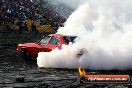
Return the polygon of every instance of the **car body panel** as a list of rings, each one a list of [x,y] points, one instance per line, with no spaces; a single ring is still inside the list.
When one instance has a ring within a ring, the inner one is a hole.
[[[62,49],[62,45],[65,44],[67,45],[68,44],[65,40],[65,37],[69,37],[71,36],[66,36],[59,34],[51,34],[46,37],[43,37],[39,42],[35,43],[28,43],[18,44],[17,51],[21,53],[22,51],[22,49],[26,49],[28,53],[29,53],[32,58],[36,58],[39,52],[49,52],[56,48],[61,49]],[[75,40],[76,36],[72,36],[70,37],[74,37]],[[71,41],[70,39],[69,42]]]

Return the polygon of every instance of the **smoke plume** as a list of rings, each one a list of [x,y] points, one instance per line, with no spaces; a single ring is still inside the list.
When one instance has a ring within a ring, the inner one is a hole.
[[[130,0],[85,0],[85,2],[78,7],[69,17],[66,22],[64,27],[59,28],[57,33],[61,34],[70,35],[74,35],[79,36],[74,44],[67,45],[63,45],[62,50],[55,49],[50,52],[40,52],[38,55],[37,59],[37,63],[39,67],[63,68],[76,68],[80,66],[89,69],[101,70],[106,69],[106,70],[117,69],[123,70],[126,69],[132,69],[132,17],[132,10],[131,5],[132,7],[132,1]],[[81,48],[85,48],[86,51],[84,55],[80,57],[76,56],[80,49],[83,49]]]

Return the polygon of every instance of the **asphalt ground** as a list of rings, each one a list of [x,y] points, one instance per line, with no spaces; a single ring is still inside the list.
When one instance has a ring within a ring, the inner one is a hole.
[[[78,70],[76,69],[62,69],[44,68],[39,68],[36,63],[36,61],[23,62],[23,61],[20,54],[18,53],[16,49],[16,45],[5,45],[0,46],[0,88],[4,88],[2,87],[9,88],[25,87],[36,88],[73,88],[110,88],[132,88],[131,83],[131,82],[127,84],[87,84],[79,84],[77,80]],[[104,70],[97,71],[87,70],[85,71],[89,74],[127,74],[131,76],[132,75],[132,71],[127,70],[127,71],[114,70],[108,71],[102,71]]]

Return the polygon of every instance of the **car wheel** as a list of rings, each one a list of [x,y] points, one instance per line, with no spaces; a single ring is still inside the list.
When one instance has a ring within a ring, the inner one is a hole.
[[[25,49],[23,49],[21,53],[22,53],[22,58],[26,61],[32,60],[31,59],[29,52]]]

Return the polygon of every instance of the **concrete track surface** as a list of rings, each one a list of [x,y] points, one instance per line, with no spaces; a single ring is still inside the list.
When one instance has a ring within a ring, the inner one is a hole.
[[[23,87],[38,88],[38,87],[43,88],[105,88],[132,88],[131,83],[131,82],[128,84],[79,84],[77,81],[77,76],[78,72],[77,69],[62,69],[44,68],[38,68],[36,61],[32,61],[24,63],[21,59],[21,55],[16,51],[16,46],[14,45],[7,45],[5,46],[0,46],[0,88],[4,87],[9,88],[19,87]],[[95,71],[87,70],[88,73],[93,74],[127,74],[132,75],[132,71],[111,71]]]

